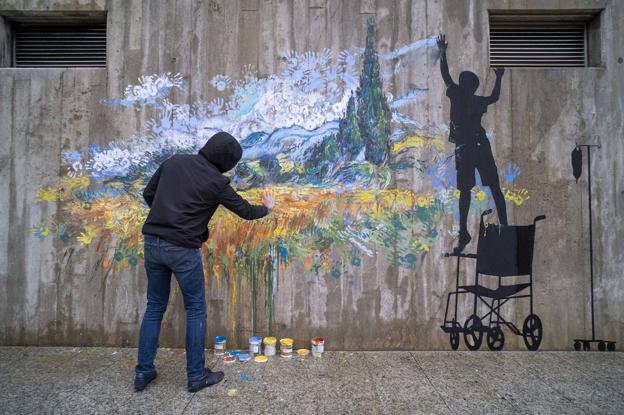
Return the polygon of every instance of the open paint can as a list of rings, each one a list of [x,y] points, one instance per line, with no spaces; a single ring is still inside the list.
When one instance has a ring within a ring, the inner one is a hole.
[[[274,337],[266,337],[263,339],[264,345],[264,355],[267,356],[272,356],[276,355],[276,345],[277,339]]]
[[[221,355],[225,353],[227,337],[225,336],[218,336],[214,337],[214,350],[215,354]]]
[[[268,361],[268,357],[264,355],[259,355],[254,358],[254,360],[255,362],[260,363],[266,363]]]
[[[283,357],[292,357],[293,353],[293,339],[289,338],[282,338],[284,339],[280,339],[280,355]]]
[[[249,338],[249,352],[251,355],[255,355],[260,354],[261,350],[262,337],[258,336],[253,336]]]
[[[238,360],[241,362],[246,362],[250,360],[251,360],[252,356],[250,354],[244,353],[242,353],[238,355]]]
[[[321,357],[324,351],[324,347],[325,339],[322,337],[316,337],[311,340],[312,347],[312,352],[313,356],[317,357]]]

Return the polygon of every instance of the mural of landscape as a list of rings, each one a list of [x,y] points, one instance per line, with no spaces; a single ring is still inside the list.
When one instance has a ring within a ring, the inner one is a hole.
[[[265,192],[274,195],[277,205],[271,216],[249,223],[220,208],[210,225],[210,238],[203,248],[206,278],[226,279],[233,291],[235,278],[265,278],[273,293],[278,289],[279,277],[293,261],[300,261],[308,272],[327,274],[339,279],[347,266],[359,267],[364,256],[383,255],[400,267],[413,268],[433,247],[439,237],[450,250],[457,237],[457,229],[441,223],[450,215],[457,224],[458,211],[453,146],[447,143],[448,129],[445,125],[424,125],[404,110],[430,92],[415,86],[396,98],[387,92],[393,75],[382,72],[380,61],[395,61],[395,71],[407,70],[413,53],[427,53],[437,57],[436,38],[422,39],[382,55],[375,50],[375,22],[368,22],[366,44],[335,54],[329,50],[289,53],[278,73],[259,78],[253,67],[245,67],[239,80],[220,74],[208,74],[218,99],[177,105],[168,98],[173,90],[186,88],[183,74],[150,75],[141,77],[138,84],[127,87],[121,100],[101,101],[108,112],[120,107],[134,107],[138,112],[152,107],[159,115],[150,120],[147,129],[131,137],[113,140],[108,146],[64,151],[65,172],[57,185],[38,189],[37,201],[59,203],[59,213],[31,229],[35,237],[55,237],[70,245],[92,245],[101,255],[100,267],[124,268],[142,266],[142,225],[148,210],[140,194],[157,166],[175,153],[196,153],[214,133],[223,129],[239,139],[244,149],[243,159],[231,174],[232,183],[248,200],[258,203]],[[518,167],[498,159],[502,189],[508,204],[523,205],[529,197]],[[478,183],[472,190],[471,216],[494,206],[489,190]],[[416,172],[416,180],[425,181],[420,191],[396,186],[396,174],[408,170]],[[438,76],[437,64],[430,68]]]

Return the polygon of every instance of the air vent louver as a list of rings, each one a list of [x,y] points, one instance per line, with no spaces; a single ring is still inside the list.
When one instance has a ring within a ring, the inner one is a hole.
[[[494,22],[490,21],[490,67],[581,67],[586,66],[586,24],[581,22],[558,22],[554,21],[546,22]]]
[[[106,67],[106,23],[97,23],[97,24],[81,25],[70,24],[66,25],[19,24],[16,28],[15,35],[15,67]]]

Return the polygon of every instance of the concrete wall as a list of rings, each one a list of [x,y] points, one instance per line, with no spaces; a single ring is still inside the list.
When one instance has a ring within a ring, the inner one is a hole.
[[[101,266],[114,249],[115,234],[103,252],[97,241],[87,244],[51,236],[34,236],[40,223],[79,220],[68,216],[62,202],[37,202],[37,189],[56,185],[68,172],[61,153],[71,149],[87,155],[89,146],[132,137],[145,131],[157,111],[101,105],[101,100],[123,99],[124,88],[143,74],[181,73],[187,88],[172,90],[169,101],[190,104],[220,96],[210,82],[219,73],[238,79],[245,64],[257,67],[259,79],[282,71],[284,58],[291,51],[342,50],[365,45],[367,18],[377,18],[376,48],[380,55],[444,31],[450,43],[448,54],[453,77],[462,69],[472,69],[482,79],[479,93],[486,94],[495,81],[488,64],[488,9],[601,9],[601,63],[600,67],[560,69],[508,69],[504,77],[500,101],[484,116],[485,129],[494,131],[493,150],[500,169],[513,162],[522,169],[520,185],[531,197],[519,206],[508,202],[511,223],[528,224],[540,213],[548,217],[538,225],[535,261],[535,308],[544,323],[543,349],[571,349],[572,339],[589,334],[589,278],[587,212],[585,173],[578,185],[572,178],[569,156],[575,142],[602,144],[592,157],[595,266],[596,325],[602,337],[624,342],[624,278],[624,214],[623,68],[621,47],[624,8],[616,0],[528,1],[337,0],[83,1],[23,1],[0,1],[0,15],[13,16],[22,11],[108,11],[108,67],[99,69],[0,69],[0,211],[3,218],[0,235],[0,344],[59,345],[135,345],[145,302],[146,277],[142,266]],[[206,269],[209,335],[226,334],[243,345],[251,333],[287,335],[303,342],[315,335],[326,336],[331,349],[448,349],[448,336],[440,330],[447,294],[455,280],[453,261],[440,257],[454,245],[448,234],[455,222],[451,214],[440,223],[439,236],[425,252],[419,252],[413,268],[388,261],[383,248],[357,266],[345,264],[337,278],[327,270],[312,273],[301,260],[276,266],[270,279],[257,272],[242,276],[230,271],[224,276],[209,275],[215,268]],[[448,124],[449,108],[434,49],[381,64],[391,74],[383,86],[396,98],[413,86],[429,89],[422,99],[401,110],[424,125]],[[184,345],[184,313],[180,294],[174,289],[162,332],[161,346]],[[408,169],[393,177],[393,186],[420,191],[424,188],[417,169]],[[517,300],[505,314],[521,325],[527,313],[527,305]],[[522,340],[508,333],[505,348],[523,348]],[[461,322],[470,304],[461,303]],[[444,152],[452,154],[453,146],[445,142]],[[471,276],[471,266],[461,268]]]

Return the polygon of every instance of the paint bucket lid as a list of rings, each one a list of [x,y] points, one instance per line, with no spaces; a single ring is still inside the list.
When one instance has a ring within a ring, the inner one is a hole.
[[[250,360],[252,356],[246,353],[242,353],[238,355],[238,360],[242,362],[246,362]]]
[[[261,344],[262,342],[262,338],[259,336],[253,336],[249,338],[249,343],[252,344]]]
[[[217,343],[225,343],[227,339],[227,337],[225,336],[218,336],[214,337],[214,342]]]
[[[292,347],[293,343],[294,342],[292,338],[284,338],[280,339],[280,344],[285,347]]]
[[[310,350],[308,349],[298,349],[296,352],[299,356],[303,357],[307,356],[310,352]]]
[[[255,363],[256,362],[259,363],[263,363],[268,361],[268,357],[264,355],[259,355],[254,358]]]
[[[312,344],[316,345],[320,345],[324,344],[325,340],[323,337],[316,337],[312,339]]]
[[[228,355],[224,357],[224,362],[227,363],[234,363],[236,361],[236,357],[231,355]]]
[[[274,337],[265,337],[263,340],[265,344],[270,345],[275,344],[277,341],[278,340]]]
[[[237,350],[233,350],[227,353],[229,354],[227,355],[231,356],[236,357],[243,353],[242,352]]]

